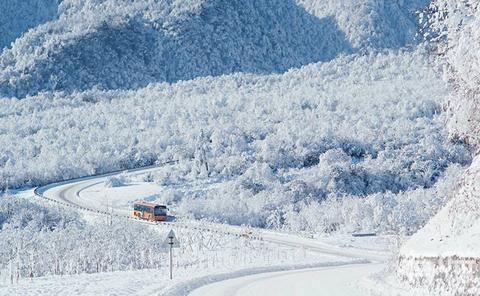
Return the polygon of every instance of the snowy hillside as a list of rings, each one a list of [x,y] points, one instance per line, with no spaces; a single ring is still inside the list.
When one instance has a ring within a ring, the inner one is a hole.
[[[429,222],[427,226],[420,230],[411,240],[407,242],[403,249],[402,254],[406,256],[441,257],[451,257],[453,256],[471,258],[480,258],[479,240],[480,234],[480,194],[477,189],[478,179],[480,176],[480,159],[476,158],[459,183],[458,188],[455,192],[455,198],[451,200],[445,208]]]
[[[141,87],[156,81],[173,82],[203,76],[245,72],[266,74],[280,72],[314,62],[330,60],[342,54],[347,54],[365,47],[401,47],[413,42],[413,36],[417,29],[414,11],[423,7],[425,1],[391,1],[386,4],[381,1],[368,0],[357,3],[329,1],[321,4],[317,1],[301,1],[306,10],[291,0],[234,1],[218,0],[176,1],[102,1],[90,2],[67,0],[61,3],[59,19],[39,27],[25,35],[0,57],[0,95],[23,97],[50,90],[84,90],[96,87],[111,89],[127,89]],[[358,16],[351,20],[350,15]]]
[[[4,47],[7,47],[19,37],[28,30],[35,27],[40,24],[47,22],[56,18],[58,9],[58,4],[61,0],[1,0],[0,5],[0,53]]]
[[[454,89],[448,100],[450,114],[448,127],[451,134],[456,140],[460,139],[466,142],[475,156],[474,160],[469,168],[459,180],[452,195],[452,200],[422,229],[402,248],[397,268],[397,272],[403,280],[415,286],[423,286],[440,295],[480,295],[480,283],[478,275],[480,271],[480,198],[479,190],[480,166],[479,149],[480,145],[479,130],[480,90],[479,86],[480,60],[480,49],[478,45],[480,38],[480,8],[477,1],[461,1],[439,0],[433,2],[431,20],[434,39],[431,41],[440,54],[440,59],[448,67],[447,76]]]
[[[415,44],[415,36],[418,31],[419,25],[417,16],[426,6],[430,2],[427,0],[407,0],[403,1],[393,0],[388,1],[378,0],[325,0],[321,1],[309,0],[297,0],[307,11],[318,17],[333,16],[337,22],[339,27],[346,35],[348,40],[353,47],[358,49],[363,48],[397,48]]]
[[[30,30],[0,56],[0,93],[5,96],[0,102],[0,140],[4,148],[0,161],[0,188],[30,186],[58,180],[150,164],[159,161],[177,159],[186,162],[186,168],[171,179],[215,177],[223,182],[217,191],[209,193],[207,201],[189,207],[183,214],[214,219],[220,214],[230,223],[328,232],[337,229],[413,232],[447,201],[449,186],[471,158],[462,142],[448,141],[444,128],[445,116],[441,104],[447,90],[423,49],[390,49],[414,44],[415,11],[426,5],[424,1],[303,1],[228,1],[224,0],[172,1],[86,1],[64,0],[59,7],[59,18]],[[236,196],[243,196],[242,211],[232,210]],[[319,221],[306,217],[341,212]],[[178,198],[179,206],[190,203],[193,197]],[[419,204],[423,205],[419,214],[411,214]],[[208,173],[200,167],[207,162]]]
[[[202,76],[227,74],[235,72],[245,72],[264,73],[281,72],[313,62],[330,60],[340,54],[350,52],[350,46],[332,17],[316,18],[291,1],[242,1],[210,0],[193,2],[179,1],[170,2],[144,1],[135,2],[125,1],[120,6],[114,1],[107,1],[97,4],[69,7],[69,1],[62,3],[62,14],[59,20],[40,27],[28,34],[0,57],[0,93],[6,96],[24,96],[46,90],[84,90],[97,86],[108,89],[127,88],[137,88],[155,81],[173,82]]]
[[[258,76],[241,74],[218,78],[205,78],[170,85],[159,84],[135,91],[92,91],[70,95],[51,93],[21,100],[5,99],[0,101],[0,126],[4,132],[0,137],[7,155],[2,158],[2,180],[15,187],[38,184],[122,168],[139,166],[165,160],[177,159],[185,163],[185,170],[173,172],[172,181],[211,177],[225,181],[220,190],[198,199],[202,202],[192,203],[196,196],[186,196],[178,201],[188,209],[185,214],[214,219],[220,215],[230,223],[275,227],[288,223],[292,229],[330,231],[337,225],[349,230],[395,230],[409,232],[422,225],[444,203],[449,191],[447,184],[458,174],[459,166],[469,163],[471,157],[461,144],[446,141],[438,100],[445,92],[442,82],[428,65],[428,59],[420,52],[398,52],[336,59],[328,63],[315,64],[280,75]],[[190,160],[194,157],[200,159],[202,146],[210,172]],[[325,213],[341,213],[321,220],[306,218]],[[422,211],[416,209],[420,203]]]
[[[480,281],[478,277],[480,256],[480,195],[478,189],[478,181],[480,177],[480,158],[477,157],[457,186],[454,197],[428,224],[411,238],[402,248],[397,271],[398,275],[405,281],[414,286],[421,286],[429,288],[437,294],[442,295],[478,295],[480,291]]]

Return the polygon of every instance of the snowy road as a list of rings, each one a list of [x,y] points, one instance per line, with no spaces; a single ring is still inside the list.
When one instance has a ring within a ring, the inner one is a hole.
[[[222,295],[237,296],[261,296],[265,295],[288,296],[296,295],[335,296],[359,296],[363,295],[355,284],[359,280],[373,273],[378,272],[383,268],[383,264],[361,264],[336,267],[327,267],[299,270],[258,274],[228,280],[204,286],[191,293],[190,296],[218,296]]]
[[[339,267],[329,267],[281,272],[264,273],[236,278],[207,285],[192,292],[191,295],[322,295],[347,295],[351,296],[360,295],[354,284],[359,280],[383,268],[388,254],[380,251],[367,250],[350,247],[342,247],[329,244],[313,239],[301,237],[297,235],[258,229],[254,229],[251,236],[257,239],[325,254],[355,259],[358,263]],[[106,213],[105,201],[82,193],[87,189],[104,182],[106,178],[115,174],[109,174],[100,176],[80,179],[46,186],[37,189],[37,193],[50,199],[78,208]],[[239,227],[202,223],[195,221],[169,222],[170,227],[183,227],[211,231],[222,232],[232,235],[244,235],[245,228]],[[113,203],[112,212],[117,215],[131,218],[130,211],[126,209],[116,208]],[[154,167],[130,171],[128,172],[136,175],[157,169]],[[359,265],[357,259],[364,260],[369,263]],[[144,223],[144,221],[131,220]]]

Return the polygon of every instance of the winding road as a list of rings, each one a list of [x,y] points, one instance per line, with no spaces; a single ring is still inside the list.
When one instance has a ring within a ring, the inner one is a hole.
[[[290,234],[260,229],[256,229],[249,235],[252,239],[256,239],[326,254],[355,259],[357,263],[337,266],[255,274],[217,282],[196,289],[190,295],[194,296],[237,295],[323,295],[329,296],[339,295],[357,296],[360,292],[354,285],[357,281],[384,268],[388,254],[382,252],[346,247],[335,246],[312,239]],[[109,174],[83,178],[53,184],[38,188],[34,191],[37,195],[57,203],[84,211],[89,211],[100,215],[111,214],[127,218],[135,222],[157,224],[174,228],[189,228],[204,231],[222,232],[228,235],[240,236],[245,234],[245,228],[193,221],[169,222],[150,222],[134,219],[126,209],[112,208],[110,213],[105,212],[104,204],[81,195],[82,191],[105,181],[108,177],[125,172],[118,172]],[[142,174],[159,168],[153,166],[144,168],[126,171],[129,174]],[[358,260],[364,260],[365,264],[358,264]]]
[[[288,296],[295,295],[356,296],[361,296],[363,292],[355,285],[357,281],[373,273],[379,272],[384,266],[381,264],[359,264],[357,265],[348,265],[333,267],[327,267],[303,269],[298,270],[256,274],[227,280],[204,286],[192,292],[189,296],[221,296],[225,295],[234,296],[261,296],[265,295]]]

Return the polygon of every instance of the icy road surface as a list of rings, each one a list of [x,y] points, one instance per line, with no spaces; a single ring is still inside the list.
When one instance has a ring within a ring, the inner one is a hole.
[[[320,268],[268,273],[259,274],[232,279],[204,286],[192,292],[189,296],[218,296],[222,295],[237,296],[261,296],[265,295],[288,296],[296,295],[329,296],[363,296],[365,292],[359,289],[355,283],[373,273],[381,271],[385,267],[381,264],[360,264],[335,267],[324,267]]]

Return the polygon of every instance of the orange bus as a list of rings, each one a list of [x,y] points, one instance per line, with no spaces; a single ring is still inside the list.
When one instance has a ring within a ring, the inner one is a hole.
[[[154,203],[150,203],[143,201],[138,201],[140,202],[135,202],[133,208],[134,208],[133,215],[138,218],[146,220],[155,221],[165,221],[167,218],[167,207],[164,205],[159,205]]]

